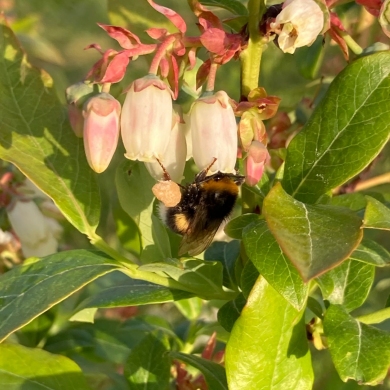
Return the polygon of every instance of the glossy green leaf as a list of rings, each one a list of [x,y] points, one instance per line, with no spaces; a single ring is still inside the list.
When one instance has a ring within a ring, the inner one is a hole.
[[[201,313],[203,305],[203,300],[197,297],[193,297],[193,298],[181,300],[182,301],[177,301],[176,300],[175,305],[179,311],[183,314],[183,316],[190,320],[197,320],[199,317]]]
[[[302,280],[297,270],[283,253],[279,245],[272,234],[269,230],[264,220],[260,220],[244,228],[243,241],[247,255],[260,273],[277,292],[279,292],[295,309],[300,310],[305,304],[308,291],[308,287]]]
[[[174,259],[169,259],[171,262],[146,264],[138,268],[142,271],[162,272],[184,285],[189,289],[195,292],[201,297],[205,297],[210,293],[222,293],[222,265],[218,262],[212,262],[193,259],[189,259],[181,261]]]
[[[236,15],[245,15],[249,14],[247,9],[241,1],[237,0],[200,0],[200,3],[206,6],[210,6],[219,7],[227,10]]]
[[[332,197],[330,201],[332,205],[350,208],[351,210],[358,211],[365,208],[367,203],[366,196],[359,192],[355,192],[353,193],[349,193],[336,196]]]
[[[364,227],[367,228],[390,230],[390,209],[382,203],[376,199],[370,196],[366,196],[367,204],[364,216]]]
[[[390,102],[388,98],[390,91],[390,54],[388,50],[355,60],[341,72],[332,83],[325,97],[317,107],[302,131],[294,137],[288,147],[283,182],[283,186],[288,193],[298,200],[309,203],[315,203],[323,194],[344,183],[358,173],[374,159],[389,139],[390,129]]]
[[[185,291],[170,289],[166,287],[144,281],[131,279],[129,278],[128,282],[106,288],[88,298],[79,305],[78,310],[85,308],[107,308],[133,306],[169,302],[189,298],[192,294]]]
[[[218,314],[218,321],[221,325],[226,331],[231,332],[235,322],[240,316],[242,310],[246,303],[246,299],[243,294],[239,294],[236,298],[228,302],[219,309]]]
[[[349,312],[359,307],[365,302],[374,280],[375,272],[375,266],[358,261],[348,260],[319,277],[317,281],[321,288],[322,292],[323,298],[334,304],[338,304],[343,306],[345,310]]]
[[[167,338],[158,333],[151,333],[144,338],[131,352],[124,368],[125,375],[129,383],[130,390],[138,390],[142,389],[149,390],[161,390],[169,387],[170,370],[171,362],[167,353],[169,346]]]
[[[248,213],[249,214],[244,214],[229,221],[225,227],[225,233],[229,236],[236,239],[242,239],[243,229],[250,224],[259,220],[259,218],[260,218],[258,214],[254,214]]]
[[[79,366],[67,357],[52,354],[40,349],[32,349],[20,345],[6,344],[0,344],[0,383],[3,389],[12,390],[39,390],[43,389],[50,390],[89,390],[84,376]]]
[[[245,264],[242,270],[241,275],[241,285],[240,285],[243,295],[247,298],[249,297],[250,293],[260,274],[253,262],[248,259]]]
[[[161,221],[153,215],[153,208],[154,196],[152,190],[155,180],[150,176],[143,163],[130,161],[124,161],[118,168],[116,174],[116,184],[120,203],[123,209],[138,225],[141,236],[142,251],[141,260],[145,262],[154,262],[159,261],[171,256],[171,252],[168,235]]]
[[[375,312],[360,316],[356,318],[359,322],[361,322],[365,324],[377,324],[389,319],[390,317],[390,307],[386,307],[386,308],[379,310]]]
[[[390,254],[385,248],[375,241],[370,240],[365,238],[364,237],[362,241],[359,245],[355,250],[350,256],[350,260],[356,260],[360,261],[380,267],[386,266],[390,264]]]
[[[229,386],[229,390],[278,389],[294,389],[307,390],[312,389],[313,381],[310,353],[307,342],[305,325],[303,321],[302,313],[296,310],[277,292],[268,284],[264,278],[259,278],[251,293],[246,305],[242,311],[240,317],[235,324],[228,342],[225,357],[225,364]]]
[[[100,218],[100,197],[94,174],[87,164],[82,140],[76,137],[71,129],[64,107],[60,103],[54,90],[50,76],[28,64],[25,57],[13,33],[4,23],[4,19],[0,15],[0,107],[0,158],[13,163],[44,192],[53,199],[61,211],[76,228],[85,234],[93,235]]]
[[[228,390],[225,370],[223,366],[211,361],[202,358],[195,355],[188,355],[183,353],[175,352],[171,352],[170,355],[173,358],[179,360],[196,368],[203,374],[209,389],[218,390]]]
[[[263,211],[269,228],[282,249],[298,270],[305,282],[332,268],[350,256],[362,239],[363,232],[361,228],[362,221],[354,212],[348,209],[329,205],[309,205],[298,201],[287,194],[278,182],[270,192],[264,201]]]
[[[324,41],[323,36],[318,36],[316,40],[309,46],[311,47],[306,46],[298,48],[299,49],[295,51],[294,56],[296,60],[298,70],[302,76],[308,79],[314,79],[317,75],[322,63],[324,56]]]
[[[10,334],[31,321],[39,315],[95,279],[118,268],[113,261],[99,253],[85,250],[75,250],[51,255],[32,263],[14,268],[0,277],[0,318],[0,341]]]
[[[204,260],[213,261],[220,261],[223,267],[223,285],[229,288],[236,290],[237,286],[235,274],[235,264],[240,254],[240,241],[234,240],[230,242],[214,242],[206,251],[204,255]]]
[[[331,305],[326,312],[324,323],[324,328],[333,362],[342,380],[345,381],[352,379],[357,381],[361,384],[375,385],[381,383],[387,374],[390,363],[390,335],[389,333],[359,322],[358,320],[352,317],[339,305]]]

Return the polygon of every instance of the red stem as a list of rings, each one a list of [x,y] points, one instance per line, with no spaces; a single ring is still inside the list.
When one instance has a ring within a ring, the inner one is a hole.
[[[170,45],[174,42],[176,38],[175,35],[169,35],[159,46],[150,66],[149,73],[152,74],[157,75],[158,68],[161,61],[161,60],[166,53],[166,52]]]

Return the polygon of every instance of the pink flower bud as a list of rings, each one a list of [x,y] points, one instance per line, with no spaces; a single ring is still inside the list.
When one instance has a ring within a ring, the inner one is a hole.
[[[121,108],[120,103],[108,93],[101,93],[88,100],[84,106],[83,112],[84,120],[84,146],[87,159],[90,166],[95,172],[100,173],[106,170],[112,158],[117,146],[119,135],[119,119]]]
[[[121,133],[123,142],[126,149],[125,157],[132,160],[138,160],[148,162],[156,162],[155,158],[162,160],[170,138],[170,134],[172,127],[172,99],[170,90],[164,82],[156,76],[152,75],[148,75],[140,79],[135,80],[131,85],[127,93],[125,101],[123,105],[121,120]]]
[[[256,185],[261,178],[263,174],[266,161],[270,158],[268,151],[265,145],[258,141],[253,141],[249,148],[248,155],[246,161],[246,184],[252,186]]]
[[[197,99],[192,106],[190,114],[190,122],[192,137],[192,151],[194,160],[199,170],[203,170],[210,165],[214,158],[217,159],[210,169],[208,174],[212,174],[218,171],[226,173],[235,173],[235,166],[237,154],[237,126],[234,113],[228,96],[225,91],[220,91],[212,95]]]
[[[325,16],[319,5],[313,0],[286,0],[283,4],[283,8],[276,18],[274,23],[271,23],[271,27],[279,34],[278,41],[278,45],[283,52],[294,54],[296,47],[309,46],[314,42],[318,35],[323,31]]]
[[[184,170],[187,152],[185,134],[183,129],[180,125],[180,117],[174,112],[173,119],[173,127],[170,133],[168,145],[160,161],[161,162],[173,181],[180,183],[183,177]],[[162,180],[164,177],[164,173],[159,163],[156,161],[154,162],[145,162],[145,165],[151,176],[158,180]]]

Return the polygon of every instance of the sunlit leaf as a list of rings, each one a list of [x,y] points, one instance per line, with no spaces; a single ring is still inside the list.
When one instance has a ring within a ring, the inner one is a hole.
[[[361,241],[363,233],[361,227],[362,221],[354,212],[348,209],[329,205],[309,205],[298,201],[287,194],[278,182],[265,198],[263,210],[268,226],[282,249],[295,266],[306,281],[337,265],[349,256]]]
[[[51,354],[41,349],[31,349],[20,345],[6,344],[0,344],[0,383],[4,389],[15,390],[38,390],[42,389],[53,390],[89,390],[84,376],[80,368],[75,362],[68,358],[63,356]]]
[[[373,265],[364,263],[359,261],[348,260],[319,277],[317,281],[321,288],[324,299],[328,300],[331,304],[340,304],[349,312],[361,306],[366,299],[373,283],[375,274],[375,268]]]
[[[194,355],[190,355],[182,353],[175,352],[171,352],[170,355],[172,358],[180,360],[198,369],[203,374],[209,389],[218,390],[228,390],[226,379],[226,374],[224,368],[220,365],[216,363],[202,358]]]
[[[335,367],[341,378],[345,382],[349,379],[355,380],[362,384],[375,385],[381,383],[387,374],[390,363],[390,350],[388,347],[390,343],[390,333],[383,331],[362,323],[352,317],[339,305],[331,305],[328,309],[325,316],[324,326],[325,336],[327,337],[329,348]]]
[[[390,209],[382,203],[374,198],[366,195],[367,204],[364,216],[364,227],[367,228],[390,230]]]
[[[302,131],[294,137],[288,147],[283,182],[283,186],[288,193],[298,200],[309,203],[314,203],[326,192],[344,183],[349,179],[357,174],[375,158],[389,139],[390,129],[390,102],[388,98],[390,91],[390,54],[388,50],[368,56],[363,57],[351,63],[333,81],[325,97],[317,107]]]
[[[248,256],[256,267],[259,272],[268,282],[277,291],[292,305],[299,311],[305,303],[308,291],[308,287],[302,280],[297,270],[290,261],[283,253],[271,232],[270,232],[264,219],[247,226],[244,230],[243,239],[246,252]]]
[[[93,235],[100,218],[100,196],[94,175],[86,160],[83,143],[72,131],[64,108],[60,103],[53,88],[53,82],[49,75],[33,67],[27,63],[25,56],[12,32],[4,23],[4,19],[0,16],[0,107],[0,158],[13,163],[44,192],[52,198],[61,211],[76,228],[85,234]]]
[[[151,333],[144,338],[131,352],[126,363],[124,368],[126,377],[129,383],[129,388],[132,390],[139,390],[141,385],[143,390],[159,390],[168,388],[170,375],[170,368],[171,362],[167,353],[169,346],[167,339],[160,334],[156,333]]]
[[[296,310],[277,292],[268,284],[264,278],[259,278],[251,293],[247,302],[233,328],[227,347],[225,357],[225,364],[229,386],[229,390],[271,389],[275,390],[296,389],[307,390],[312,389],[313,381],[310,353],[306,338],[306,331],[301,312]]]
[[[10,334],[31,321],[36,317],[95,279],[118,268],[110,259],[97,252],[82,250],[75,250],[51,255],[30,264],[17,267],[6,273],[0,277],[0,318],[0,341]]]

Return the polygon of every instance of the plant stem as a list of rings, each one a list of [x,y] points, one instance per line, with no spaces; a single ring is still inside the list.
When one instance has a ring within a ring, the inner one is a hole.
[[[231,300],[238,294],[236,292],[222,291],[219,293],[212,293],[209,295],[200,296],[199,291],[196,291],[179,282],[168,277],[162,276],[156,273],[152,272],[139,270],[138,264],[136,264],[137,258],[133,255],[131,260],[126,258],[108,245],[102,238],[95,234],[90,239],[93,245],[114,259],[118,264],[122,266],[119,270],[130,277],[134,279],[147,281],[159,285],[169,288],[181,290],[189,292],[208,300],[212,299]]]
[[[355,187],[355,191],[360,191],[377,186],[383,184],[390,184],[390,173],[386,173],[363,181],[357,183]]]
[[[206,88],[206,92],[210,92],[214,91],[215,80],[216,78],[216,73],[218,68],[218,64],[212,62],[209,73]]]
[[[346,32],[340,30],[339,32],[341,36],[344,40],[349,48],[354,54],[359,55],[363,52],[363,50],[361,46]]]
[[[247,48],[240,54],[240,58],[242,67],[241,76],[241,97],[247,97],[250,91],[258,87],[258,81],[260,73],[261,58],[263,50],[264,42],[262,42],[262,36],[259,30],[261,19],[265,9],[265,5],[263,0],[249,0],[248,7],[249,18],[248,23],[248,28],[249,36]]]
[[[102,87],[102,92],[107,93],[111,92],[110,91],[111,83],[104,83]]]
[[[150,66],[149,73],[152,74],[157,75],[158,68],[162,58],[163,58],[167,51],[170,45],[174,42],[176,38],[175,35],[169,35],[159,46]]]

